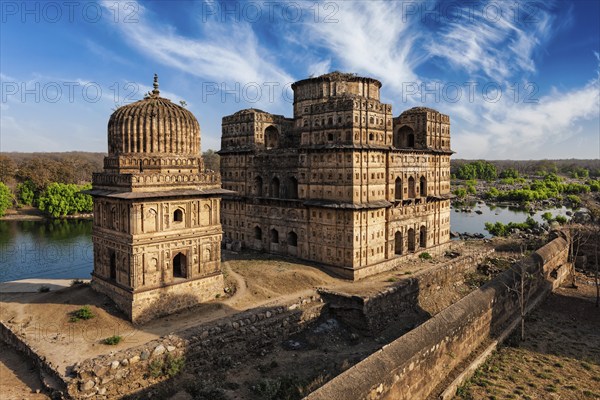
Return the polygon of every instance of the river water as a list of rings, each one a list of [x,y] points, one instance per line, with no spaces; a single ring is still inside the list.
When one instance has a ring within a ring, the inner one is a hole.
[[[0,282],[30,278],[89,278],[93,268],[93,254],[91,238],[92,220],[52,220],[50,221],[0,221]],[[471,212],[455,212],[455,208],[451,210],[451,231],[471,234],[482,233],[487,237],[491,237],[484,228],[485,222],[523,222],[529,214],[523,211],[506,207],[493,207],[483,204],[470,204]],[[554,215],[566,215],[567,209],[563,207],[559,209],[552,209],[538,212],[533,216],[536,221],[543,222],[541,215],[548,210]]]
[[[92,225],[92,220],[52,220],[50,221],[0,221],[0,282],[30,278],[90,278],[90,274],[93,268],[93,251],[91,239]]]

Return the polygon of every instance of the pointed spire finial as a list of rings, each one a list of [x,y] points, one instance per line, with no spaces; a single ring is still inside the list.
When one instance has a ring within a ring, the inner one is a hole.
[[[158,87],[159,89],[158,76],[155,72],[154,76],[154,80],[153,85],[154,88],[152,92],[153,94],[153,95],[158,97],[160,93]]]

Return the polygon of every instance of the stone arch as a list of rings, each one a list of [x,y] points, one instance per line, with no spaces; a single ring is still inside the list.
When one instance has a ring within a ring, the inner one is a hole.
[[[393,140],[393,146],[397,148],[410,147],[415,147],[415,140],[414,131],[411,127],[404,125],[398,129],[394,135]]]
[[[394,188],[395,195],[395,199],[398,200],[402,200],[403,196],[403,194],[402,181],[400,177],[397,177],[395,181],[395,190]]]
[[[210,205],[206,204],[203,206],[204,212],[207,216],[208,221],[208,225],[212,225],[213,223],[213,217],[212,208]]]
[[[408,231],[408,251],[410,252],[414,252],[416,249],[416,243],[415,230],[412,228],[411,227]]]
[[[276,177],[275,177],[271,180],[270,189],[270,197],[276,198],[280,197],[280,182],[278,178]]]
[[[287,197],[291,199],[297,199],[298,197],[298,182],[296,178],[292,176],[287,179]]]
[[[178,252],[173,258],[172,262],[172,266],[173,276],[175,278],[179,277],[180,278],[185,278],[187,273],[187,258],[185,254]]]
[[[116,258],[116,254],[114,250],[110,250],[109,257],[109,278],[114,281],[118,280],[117,279],[117,273]]]
[[[278,242],[279,244],[279,234],[277,230],[275,229],[271,229],[270,233],[270,237],[271,243],[277,244]]]
[[[254,231],[254,238],[257,240],[262,240],[262,230],[259,226],[255,226]]]
[[[257,176],[254,180],[255,187],[254,188],[256,196],[261,197],[263,196],[263,180],[261,176]]]
[[[184,214],[182,209],[179,208],[175,210],[173,214],[173,221],[176,222],[183,222],[183,220]]]
[[[419,238],[419,243],[420,247],[424,248],[427,247],[427,230],[426,226],[422,226],[420,227]]]
[[[278,130],[275,126],[271,125],[270,126],[266,128],[264,132],[265,144],[266,149],[273,149],[279,147],[279,132]]]
[[[415,198],[416,196],[415,179],[411,176],[408,181],[408,198]]]
[[[297,239],[298,239],[297,235],[294,231],[290,231],[287,236],[287,243],[289,246],[293,246],[296,247],[297,245]]]
[[[423,175],[420,179],[420,195],[423,196],[427,196],[427,182],[425,177]]]
[[[403,253],[403,241],[402,232],[398,230],[395,234],[394,239],[394,253],[397,255],[402,255]]]

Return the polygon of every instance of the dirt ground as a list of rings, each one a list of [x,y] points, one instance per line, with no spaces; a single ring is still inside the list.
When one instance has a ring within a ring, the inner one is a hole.
[[[591,278],[578,274],[578,288],[562,287],[548,297],[543,304],[526,319],[526,337],[524,341],[520,341],[520,332],[514,333],[500,349],[481,367],[477,371],[467,384],[458,389],[456,399],[573,399],[600,399],[600,309],[595,307],[595,288]]]
[[[43,400],[50,399],[43,392],[43,386],[36,368],[32,363],[27,362],[26,358],[10,347],[2,342],[0,342],[0,392],[2,400],[19,400],[23,399],[34,400]]]

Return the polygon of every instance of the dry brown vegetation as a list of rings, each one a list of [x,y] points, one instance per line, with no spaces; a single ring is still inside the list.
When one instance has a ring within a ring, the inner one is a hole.
[[[519,333],[515,332],[501,348],[481,367],[475,373],[468,383],[458,389],[456,399],[600,399],[600,310],[594,306],[595,288],[589,284],[581,283],[577,289],[569,288],[560,288],[554,293],[532,314],[526,318],[526,340],[519,341]],[[586,282],[585,278],[580,277],[579,282]]]

